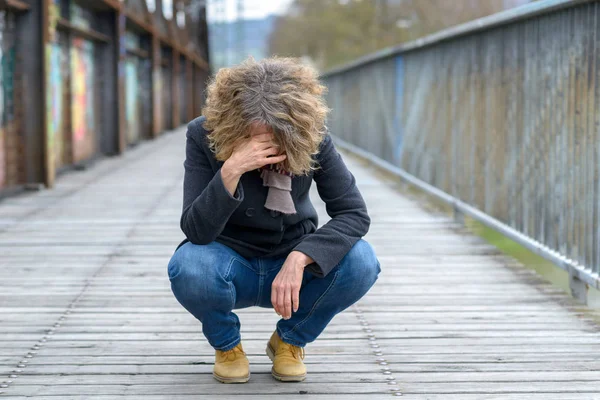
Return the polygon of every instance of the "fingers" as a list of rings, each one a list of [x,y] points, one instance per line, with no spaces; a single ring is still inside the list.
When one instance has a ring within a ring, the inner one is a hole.
[[[277,314],[281,314],[280,313],[278,309],[277,298],[278,300],[278,286],[274,283],[273,282],[271,293],[271,302],[273,306],[273,307]]]
[[[285,317],[285,311],[284,307],[285,297],[285,289],[283,288],[279,288],[278,293],[277,301],[279,313],[284,319]]]
[[[284,154],[284,155],[270,157],[266,157],[261,160],[261,162],[263,166],[269,164],[275,164],[279,163],[283,161],[288,157]]]
[[[285,319],[287,319],[291,318],[292,310],[292,292],[291,287],[288,283],[285,288],[284,292],[283,305],[283,314],[282,314]]]
[[[280,152],[279,147],[275,147],[269,147],[263,150],[256,155],[260,158],[264,158],[272,156],[276,156],[279,155]]]
[[[293,311],[294,313],[298,311],[299,307],[299,287],[292,287],[292,301]]]

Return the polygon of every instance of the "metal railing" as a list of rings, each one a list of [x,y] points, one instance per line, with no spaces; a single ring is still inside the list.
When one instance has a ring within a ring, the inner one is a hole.
[[[399,47],[386,50],[325,73],[322,77],[329,88],[328,101],[333,111],[328,123],[331,131],[344,144],[454,207],[457,212],[470,216],[502,233],[569,272],[572,294],[584,301],[588,284],[600,288],[600,131],[600,3],[596,1],[547,0],[538,2],[468,23]]]

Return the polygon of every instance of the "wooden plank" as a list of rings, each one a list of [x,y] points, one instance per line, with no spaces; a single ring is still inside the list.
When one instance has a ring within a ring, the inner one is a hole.
[[[282,385],[270,377],[270,362],[263,349],[278,320],[272,309],[251,308],[235,311],[241,318],[243,341],[254,373],[249,384],[232,387],[216,383],[211,376],[214,351],[202,336],[200,323],[184,310],[172,296],[166,274],[167,263],[181,236],[178,226],[185,135],[180,131],[129,151],[121,158],[101,161],[96,168],[61,178],[55,192],[24,196],[0,205],[0,375],[21,369],[2,397],[34,396],[40,398],[214,398],[330,398],[334,399],[389,398],[394,388],[409,399],[442,398],[454,399],[517,398],[545,399],[596,398],[600,385],[600,340],[596,315],[478,239],[467,235],[445,216],[432,214],[383,183],[382,179],[351,159],[345,160],[355,173],[372,212],[373,223],[367,239],[374,245],[382,265],[381,278],[364,299],[334,318],[319,339],[305,348],[309,379],[300,385]],[[327,220],[322,203],[315,202],[323,223]],[[383,368],[388,368],[397,385],[389,385]]]
[[[550,387],[560,382],[585,383],[597,381],[597,371],[543,371],[527,374],[522,371],[508,372],[470,372],[466,371],[452,372],[421,372],[415,373],[407,372],[401,373],[392,368],[392,374],[400,381],[404,383],[421,383],[426,384],[443,382],[454,383],[468,382],[472,383],[491,382],[498,383],[503,382],[510,383],[529,382],[535,384],[548,383]],[[204,368],[202,372],[188,373],[126,374],[109,373],[108,367],[104,373],[88,374],[63,374],[58,380],[52,375],[27,375],[28,385],[76,385],[82,382],[92,385],[186,385],[191,383],[213,385],[212,368]],[[379,371],[373,372],[360,371],[356,372],[345,370],[343,374],[335,372],[316,372],[310,369],[310,383],[386,383],[386,376]],[[269,365],[251,365],[251,373],[256,377],[271,379]]]
[[[278,394],[282,396],[297,394],[301,391],[317,395],[342,394],[380,394],[385,392],[387,388],[385,384],[374,385],[373,383],[340,383],[312,384],[308,382],[304,382],[299,385],[293,385],[277,381],[269,375],[256,374],[253,379],[240,388],[239,385],[224,385],[216,382],[212,376],[206,377],[190,377],[189,382],[206,381],[206,384],[191,383],[184,385],[135,385],[134,387],[126,385],[94,385],[88,384],[66,385],[15,385],[10,388],[10,395],[32,396],[47,395],[58,396],[81,395],[108,395],[119,396],[128,394],[147,395],[155,395],[159,394],[175,396],[202,393],[206,395],[221,396],[229,396],[241,393],[250,393],[256,396],[261,396],[267,394]]]
[[[470,339],[479,343],[484,340],[501,344],[513,340],[515,344],[525,341],[540,339],[545,344],[544,339],[553,334],[554,330],[536,330],[525,332],[516,329],[508,331],[495,331],[481,330],[472,332],[468,331],[410,331],[406,330],[398,331],[377,332],[377,338],[386,342],[400,340],[429,340],[433,344],[443,340],[457,339],[455,340]],[[54,335],[53,341],[137,341],[141,342],[195,340],[200,339],[202,335],[198,328],[183,332],[175,330],[163,332],[152,331],[140,332],[136,330],[102,329],[95,333],[83,332],[68,332],[61,327],[60,332]],[[325,330],[319,338],[319,342],[330,341],[340,341],[344,343],[359,340],[366,340],[367,336],[362,330],[357,329],[351,332]],[[48,330],[48,325],[31,334],[19,332],[6,332],[0,333],[0,343],[6,341],[13,342],[25,342],[37,339],[40,334],[45,334]],[[579,330],[561,330],[561,337],[567,341],[571,339],[576,343],[585,338],[593,342],[598,336],[597,331],[583,332]],[[245,341],[266,341],[274,329],[266,330],[262,332],[253,332],[241,331]]]
[[[589,374],[597,374],[589,369],[594,368],[595,360],[557,362],[549,356],[541,366],[539,361],[510,363],[504,362],[471,362],[459,363],[451,361],[430,363],[408,363],[394,364],[392,372],[398,374],[400,380],[407,380],[407,373],[418,374],[425,373],[432,381],[443,376],[434,374],[445,372],[456,374],[458,378],[463,379],[459,375],[465,372],[475,373],[490,372],[509,372],[520,375],[524,372],[538,372],[553,371],[558,380],[565,379],[564,370],[572,375],[582,371]],[[144,364],[135,363],[129,359],[125,359],[123,363],[93,360],[89,363],[67,364],[52,363],[48,364],[29,364],[22,374],[27,375],[76,375],[151,374],[206,374],[212,372],[212,359],[207,359],[205,364],[185,363],[168,363],[161,358],[155,360],[154,364],[149,362]],[[325,359],[307,363],[307,367],[311,374],[316,373],[347,373],[378,372],[381,376],[381,367],[374,363],[364,363],[364,358],[356,359],[352,362],[338,362],[343,360],[339,357],[329,362]],[[250,360],[252,371],[267,373],[271,365],[270,361],[264,357],[253,356]],[[536,376],[525,376],[525,381]]]

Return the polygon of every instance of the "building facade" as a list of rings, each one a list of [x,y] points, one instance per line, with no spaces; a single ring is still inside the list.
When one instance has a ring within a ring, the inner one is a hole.
[[[200,113],[209,68],[207,60],[206,21],[202,4],[187,0],[3,0],[0,6],[0,196],[41,184],[52,188],[57,175],[66,170],[87,164],[101,156],[120,154],[141,141],[153,138],[190,120]]]

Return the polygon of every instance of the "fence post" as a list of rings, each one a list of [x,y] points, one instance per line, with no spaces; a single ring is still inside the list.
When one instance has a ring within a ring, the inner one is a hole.
[[[589,287],[588,284],[581,280],[574,274],[572,270],[569,270],[569,285],[572,296],[580,302],[586,306],[588,302],[588,291]]]
[[[162,90],[166,90],[160,85],[161,75],[161,70],[162,66],[161,62],[162,58],[161,53],[161,47],[158,35],[157,28],[155,27],[152,32],[151,52],[152,62],[152,102],[153,106],[152,108],[153,112],[152,125],[152,137],[155,138],[159,136],[163,124],[162,121],[164,111],[161,104],[162,98]]]
[[[464,225],[465,223],[465,216],[455,205],[453,208],[453,218],[455,222],[461,225]]]
[[[172,124],[171,129],[177,128],[181,125],[180,118],[181,117],[180,110],[180,95],[179,90],[181,90],[179,83],[180,79],[180,53],[177,48],[175,43],[173,43],[172,52],[172,63],[171,90],[172,96],[171,100],[172,104]]]

